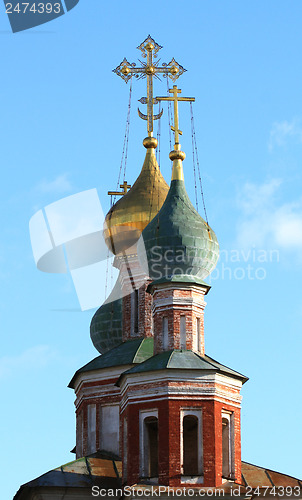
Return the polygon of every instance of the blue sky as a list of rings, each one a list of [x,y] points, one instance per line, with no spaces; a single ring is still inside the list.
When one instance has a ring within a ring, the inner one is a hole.
[[[301,416],[302,226],[302,108],[301,29],[302,5],[300,1],[212,1],[162,2],[146,9],[141,1],[107,2],[80,0],[79,4],[67,14],[38,28],[13,35],[2,4],[0,17],[1,65],[1,179],[0,308],[2,348],[0,362],[1,402],[1,458],[6,479],[0,498],[10,499],[20,485],[74,458],[69,452],[75,444],[74,394],[66,386],[76,370],[97,355],[89,336],[89,324],[94,310],[81,312],[70,275],[42,273],[36,269],[29,238],[28,221],[36,211],[63,197],[93,188],[97,189],[104,212],[110,207],[106,190],[116,188],[124,135],[129,87],[111,71],[125,57],[136,63],[140,55],[136,48],[149,33],[162,45],[161,60],[167,62],[173,57],[188,70],[177,83],[186,96],[195,96],[194,115],[209,223],[216,232],[223,254],[211,282],[212,288],[207,298],[205,337],[207,354],[250,377],[242,392],[242,458],[249,462],[301,478]],[[133,182],[139,173],[144,157],[145,123],[137,117],[136,101],[145,94],[145,81],[134,82],[127,173],[127,182]],[[183,103],[180,109],[180,126],[183,131],[182,146],[188,155],[184,165],[187,191],[194,202],[194,191],[189,108]],[[170,176],[167,112],[162,118],[161,167],[167,182]],[[166,90],[166,82],[156,83],[155,93],[162,95]]]

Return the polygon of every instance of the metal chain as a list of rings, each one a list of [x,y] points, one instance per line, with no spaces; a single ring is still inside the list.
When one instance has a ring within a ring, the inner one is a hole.
[[[125,181],[128,152],[129,135],[130,125],[131,98],[132,100],[132,77],[130,83],[129,96],[127,113],[126,124],[121,161],[117,183],[116,191],[118,191],[120,183],[121,176],[123,170],[123,181]],[[107,261],[105,283],[105,299],[107,298],[108,282],[110,258],[110,251],[108,247],[107,257]],[[110,203],[110,207],[111,209],[116,200],[116,195],[113,196],[115,197],[111,196]],[[111,262],[111,276],[110,274],[111,288],[112,288],[113,279],[112,264]]]
[[[168,101],[168,114],[169,130],[169,134],[170,152],[172,149],[172,139],[171,130],[171,126],[173,122],[172,109],[171,107],[172,105],[171,101]],[[168,98],[170,95],[169,90],[169,86],[168,75],[166,79],[167,83],[167,92]],[[171,163],[172,165],[172,162]]]
[[[107,262],[106,269],[105,288],[105,301],[107,298],[108,281],[109,266],[109,262],[110,260],[109,255],[110,251],[108,246],[107,256],[107,260],[106,258]]]
[[[205,203],[204,193],[203,190],[202,181],[199,162],[198,155],[197,145],[195,129],[193,112],[193,108],[192,103],[190,103],[191,115],[192,138],[193,150],[195,153],[197,168],[199,180],[203,207],[205,215],[205,219],[208,226],[209,226],[208,221],[207,213]],[[194,160],[192,161],[195,161],[195,157]]]
[[[192,104],[190,101],[191,115],[191,128],[192,148],[193,166],[194,178],[195,196],[196,204],[196,208],[198,212],[199,210],[198,204],[197,185],[196,169],[195,156],[194,146],[193,123],[193,117]]]
[[[123,182],[125,182],[126,172],[127,161],[128,155],[129,132],[130,130],[130,114],[131,108],[132,88],[132,80],[131,78],[130,84],[129,95],[128,110],[127,117],[127,121],[126,128],[127,132],[126,137],[127,135],[126,141],[125,156],[124,165]],[[127,127],[128,125],[128,129]]]
[[[130,126],[130,113],[131,109],[132,89],[132,79],[131,77],[130,84],[129,95],[128,108],[126,122],[126,126],[123,145],[122,155],[117,184],[116,190],[117,192],[119,188],[122,171],[123,169],[123,181],[125,181],[126,170],[128,151],[129,134]],[[115,203],[116,199],[116,194],[111,200],[111,206]]]
[[[158,145],[156,151],[156,157],[160,170],[160,147],[161,129],[161,119],[160,117],[158,121],[157,134],[157,139]],[[160,116],[161,108],[161,104],[159,100],[159,114]]]

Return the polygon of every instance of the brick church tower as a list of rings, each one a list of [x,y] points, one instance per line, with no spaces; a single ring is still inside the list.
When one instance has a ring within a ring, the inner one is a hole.
[[[111,295],[94,316],[91,323],[91,335],[95,346],[103,354],[75,373],[70,385],[76,391],[77,438],[76,457],[99,452],[121,457],[123,484],[133,485],[143,482],[173,486],[198,486],[217,487],[226,481],[241,484],[240,388],[248,378],[205,355],[204,323],[205,298],[211,287],[203,281],[215,267],[218,259],[219,248],[215,233],[193,207],[186,192],[182,162],[186,158],[179,143],[178,100],[193,100],[180,97],[180,90],[174,85],[171,97],[158,99],[174,101],[174,121],[175,145],[169,156],[173,163],[171,184],[169,189],[161,175],[155,156],[157,141],[150,132],[143,142],[146,149],[146,158],[140,175],[130,191],[111,208],[106,218],[105,238],[108,246],[116,254],[114,264],[120,271],[118,281]],[[149,40],[146,51],[153,50]]]
[[[243,498],[264,498],[269,488],[280,498],[301,498],[302,483],[297,479],[241,461],[241,387],[247,381],[246,377],[206,355],[204,329],[205,297],[211,289],[205,280],[217,265],[219,248],[215,233],[195,209],[186,192],[183,168],[185,157],[179,142],[178,102],[194,100],[180,96],[181,91],[174,85],[167,97],[153,98],[152,78],[158,71],[174,81],[186,70],[173,59],[161,67],[154,60],[160,47],[149,35],[139,47],[146,61],[140,69],[125,59],[114,71],[127,82],[133,75],[147,77],[147,97],[140,101],[147,104],[147,115],[140,114],[147,122],[148,135],[143,142],[146,152],[142,169],[135,183],[111,208],[106,217],[104,236],[107,245],[115,256],[114,265],[119,271],[118,279],[110,295],[93,316],[90,328],[91,339],[99,355],[76,372],[68,386],[75,391],[76,425],[76,459],[22,486],[16,495],[15,500],[92,498],[99,490],[116,492],[99,496],[123,498],[124,486],[133,486],[132,499],[141,496],[135,488],[153,491],[156,486],[163,499],[169,496],[158,487],[182,488],[182,497],[204,491],[202,496],[213,497],[213,488],[222,488],[222,496]],[[165,182],[156,159],[157,140],[153,136],[153,120],[163,113],[153,116],[153,103],[168,99],[174,103],[174,147],[169,156],[173,163],[170,187]],[[291,488],[291,494],[284,493],[286,487]],[[266,492],[259,497],[259,488]]]

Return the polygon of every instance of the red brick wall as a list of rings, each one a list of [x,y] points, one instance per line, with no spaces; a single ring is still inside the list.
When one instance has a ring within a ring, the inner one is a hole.
[[[212,400],[203,401],[191,398],[187,400],[162,400],[133,404],[129,405],[123,413],[123,418],[126,414],[128,421],[128,453],[127,484],[131,485],[139,482],[139,465],[139,418],[140,410],[153,409],[158,409],[159,432],[159,484],[174,486],[184,485],[181,481],[181,441],[180,416],[181,408],[202,409],[203,447],[204,486],[215,487],[222,485],[222,410],[226,410],[234,413],[235,435],[235,481],[241,484],[241,449],[240,426],[240,409],[231,405]]]
[[[154,342],[155,340],[154,350],[155,354],[164,351],[163,340],[163,317],[168,317],[168,322],[169,342],[168,349],[181,349],[180,338],[180,317],[184,315],[186,318],[186,349],[197,350],[198,343],[197,342],[196,319],[200,317],[200,329],[199,352],[204,355],[204,309],[206,304],[204,300],[205,288],[194,285],[191,286],[186,284],[181,288],[177,287],[172,289],[164,285],[153,289],[153,310],[154,332]]]
[[[114,385],[117,380],[116,376],[115,378],[106,380],[96,381],[87,381],[82,384],[77,394],[76,420],[83,418],[83,427],[76,424],[77,440],[81,439],[80,435],[83,430],[82,441],[82,452],[81,456],[85,456],[87,453],[88,427],[87,410],[88,405],[96,404],[96,449],[98,449],[100,444],[99,414],[100,406],[107,404],[115,404],[120,403],[121,397],[119,389]],[[89,391],[89,397],[85,391],[85,390],[94,388],[93,392]],[[109,389],[113,393],[107,396],[105,391]],[[77,449],[76,457],[81,458]]]
[[[146,292],[146,289],[149,283],[150,282],[146,282],[139,288],[138,293],[138,330],[136,334],[132,331],[132,327],[131,302],[131,294],[127,295],[123,297],[123,341],[131,340],[131,339],[139,337],[149,337],[153,336],[152,321],[152,296]],[[133,292],[133,289],[130,291]]]

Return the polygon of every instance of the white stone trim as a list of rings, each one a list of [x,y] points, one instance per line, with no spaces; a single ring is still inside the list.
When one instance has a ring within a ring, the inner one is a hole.
[[[148,383],[153,383],[159,381],[166,381],[187,382],[191,384],[199,382],[217,383],[225,385],[231,388],[239,389],[240,390],[242,386],[242,381],[236,378],[215,372],[211,370],[200,370],[203,372],[198,374],[198,370],[186,370],[186,374],[183,370],[170,369],[166,370],[163,370],[140,373],[134,373],[127,376],[127,380],[124,379],[120,387],[122,395],[127,387],[136,386]]]
[[[82,372],[77,375],[75,381],[74,385],[75,385],[74,391],[77,393],[80,389],[82,384],[86,382],[93,382],[107,380],[116,378],[117,380],[122,373],[135,365],[131,364],[128,365],[121,365],[117,367],[107,368],[102,368],[97,370],[93,370],[88,372]]]
[[[138,404],[154,402],[155,403],[162,400],[187,400],[188,394],[182,395],[181,394],[177,395],[167,394],[163,396],[159,395],[152,394],[146,399],[141,399],[136,397],[134,398],[128,397],[123,400],[120,406],[121,410],[121,413],[123,413],[126,407],[132,404]],[[231,404],[235,408],[241,409],[241,401],[236,401],[216,394],[213,395],[209,394],[207,398],[206,395],[191,394],[188,396],[193,397],[194,395],[194,399],[201,401],[208,401],[209,399],[226,404]],[[210,399],[209,396],[213,396]]]
[[[184,290],[188,290],[193,291],[200,294],[205,295],[206,292],[209,285],[201,285],[197,286],[196,284],[192,283],[185,283],[185,282],[181,284],[179,283],[173,282],[172,284],[170,283],[164,284],[166,283],[152,285],[153,291],[153,295],[155,295],[158,291],[159,293],[163,290],[167,291]]]

